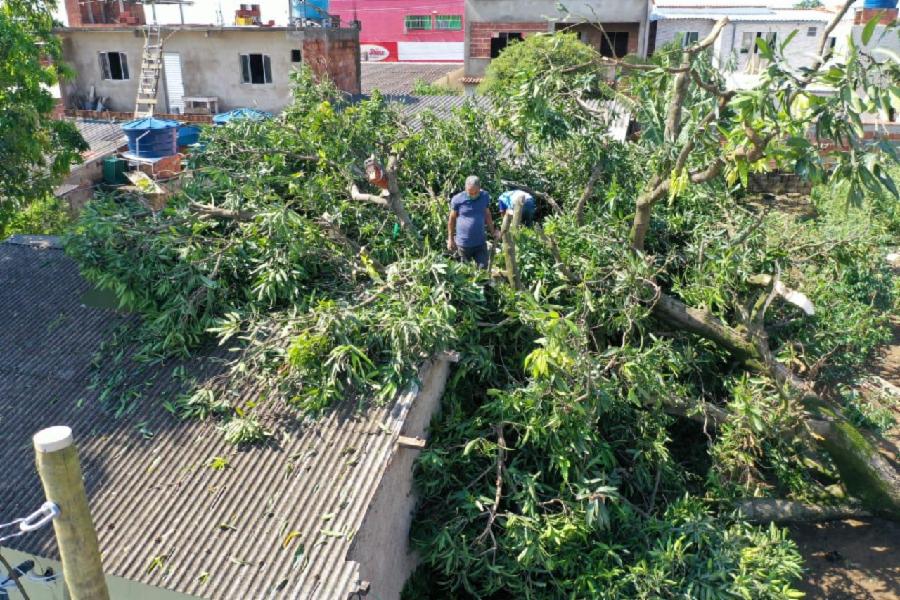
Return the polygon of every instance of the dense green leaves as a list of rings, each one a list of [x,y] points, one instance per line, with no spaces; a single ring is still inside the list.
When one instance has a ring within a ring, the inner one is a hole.
[[[228,390],[229,382],[254,378],[262,401],[295,407],[299,416],[318,414],[347,401],[361,408],[390,400],[414,381],[418,364],[444,349],[461,354],[416,470],[420,504],[412,537],[423,563],[408,592],[411,598],[792,598],[800,568],[797,550],[780,529],[749,526],[731,511],[733,499],[773,495],[826,501],[836,472],[825,456],[806,466],[813,449],[803,431],[804,409],[767,377],[749,374],[726,350],[658,320],[653,309],[664,292],[735,323],[768,292],[751,282],[757,274],[774,274],[814,300],[815,316],[776,300],[760,318],[770,332],[771,350],[795,369],[829,380],[850,376],[883,335],[884,313],[896,308],[896,296],[878,260],[897,225],[896,201],[881,188],[856,225],[841,228],[844,204],[815,195],[818,214],[798,219],[781,200],[773,206],[746,194],[746,179],[763,165],[738,152],[754,142],[743,122],[771,138],[765,158],[806,160],[805,177],[825,176],[819,157],[803,133],[812,121],[796,122],[770,98],[797,99],[793,76],[774,67],[763,88],[735,96],[716,126],[698,127],[716,101],[702,89],[688,93],[681,132],[665,145],[666,98],[671,96],[670,59],[665,56],[624,78],[619,89],[634,95],[644,134],[637,143],[615,144],[598,135],[603,126],[563,108],[570,81],[551,68],[545,80],[522,79],[510,88],[540,101],[489,114],[469,106],[447,117],[425,115],[414,131],[379,97],[347,106],[330,85],[315,85],[308,70],[297,75],[294,106],[276,120],[219,127],[204,134],[207,150],[190,158],[192,174],[162,212],[150,212],[135,198],[98,197],[85,213],[67,246],[91,280],[115,291],[124,305],[143,313],[138,341],[147,357],[191,354],[210,338],[229,350],[227,369],[169,406],[182,416],[225,419],[224,433],[237,444],[263,439],[278,427]],[[470,173],[480,174],[494,197],[514,180],[540,191],[540,226],[513,232],[523,289],[442,255],[448,198]],[[390,153],[399,157],[398,184],[420,237],[401,229],[394,214],[377,202],[351,200],[350,184],[366,185],[360,167],[371,154],[383,162]],[[651,179],[677,183],[654,213],[646,253],[631,250],[628,231],[636,197]],[[728,157],[723,172],[699,185],[684,173]],[[818,121],[833,119],[843,105],[808,99]],[[708,85],[722,83],[705,58],[695,68]],[[546,108],[562,121],[546,130],[536,125]],[[681,148],[695,144],[682,170],[673,168]],[[571,214],[580,198],[586,199],[583,221]],[[592,188],[585,186],[596,165],[603,167]],[[879,172],[884,154],[865,168]],[[510,136],[529,143],[510,150]]]
[[[54,120],[50,116],[54,108],[54,99],[50,90],[65,72],[61,64],[61,41],[52,33],[53,23],[52,10],[56,2],[45,0],[6,0],[0,4],[0,120],[0,238],[6,223],[19,208],[36,199],[43,200],[61,175],[66,174],[86,145],[71,122]]]

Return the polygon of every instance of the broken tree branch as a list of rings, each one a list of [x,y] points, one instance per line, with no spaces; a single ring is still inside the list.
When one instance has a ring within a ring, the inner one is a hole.
[[[504,256],[506,276],[509,283],[514,289],[519,290],[523,288],[520,278],[516,256],[516,249],[514,235],[513,235],[516,228],[515,224],[521,222],[521,216],[523,207],[521,202],[515,202],[514,207],[512,211],[506,211],[502,223],[500,236],[503,245],[502,249]]]
[[[843,505],[832,506],[802,503],[795,501],[779,499],[755,498],[741,501],[737,503],[737,508],[748,521],[756,523],[793,523],[816,522],[854,518],[872,517],[872,513],[860,507]]]
[[[503,424],[501,423],[495,426],[497,438],[497,456],[496,461],[495,492],[494,502],[488,512],[488,521],[485,528],[481,534],[476,538],[475,543],[479,544],[490,534],[493,540],[492,528],[495,521],[502,496],[502,481],[503,471],[505,467],[506,445],[503,430]],[[494,549],[496,549],[496,541],[494,541]]]
[[[581,283],[581,278],[576,275],[571,271],[563,260],[558,246],[555,240],[544,232],[542,227],[536,223],[534,230],[539,239],[548,247],[554,259],[556,266],[568,281],[574,284]]]
[[[575,215],[576,221],[579,226],[583,224],[584,216],[584,212],[587,201],[593,193],[596,185],[599,180],[602,173],[603,163],[599,162],[593,167],[588,181],[582,194],[578,200],[575,209]]]
[[[328,237],[338,244],[350,250],[354,255],[365,258],[377,272],[383,275],[385,273],[385,269],[383,265],[369,254],[364,248],[344,234],[338,225],[325,218],[316,219],[316,223],[322,227]]]
[[[227,220],[239,222],[251,221],[256,215],[250,211],[234,210],[226,209],[211,205],[194,202],[189,202],[188,207],[191,212],[202,217],[210,217],[219,220]]]
[[[892,518],[900,518],[900,474],[880,453],[877,447],[863,433],[820,397],[808,382],[796,376],[782,363],[773,357],[764,337],[756,337],[753,331],[744,332],[731,328],[707,311],[693,308],[666,294],[662,294],[653,307],[653,314],[667,323],[714,342],[728,350],[748,368],[769,376],[779,385],[800,401],[815,415],[815,420],[806,421],[816,441],[832,458],[851,493],[860,498],[870,511]]]

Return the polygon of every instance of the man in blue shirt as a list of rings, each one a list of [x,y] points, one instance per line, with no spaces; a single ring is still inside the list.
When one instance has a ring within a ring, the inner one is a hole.
[[[486,227],[494,238],[499,238],[499,232],[495,229],[490,211],[490,196],[481,189],[480,179],[474,175],[466,179],[464,192],[460,192],[451,199],[450,213],[448,221],[448,233],[447,248],[452,252],[458,252],[465,260],[473,260],[482,268],[487,268],[489,260],[485,231]]]
[[[510,190],[500,195],[498,199],[499,210],[502,218],[507,210],[513,210],[516,202],[521,203],[523,207],[522,214],[522,223],[529,227],[534,221],[536,210],[536,203],[534,198],[529,194],[520,190]]]

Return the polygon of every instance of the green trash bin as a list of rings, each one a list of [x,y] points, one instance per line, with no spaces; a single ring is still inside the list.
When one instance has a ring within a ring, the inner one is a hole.
[[[109,185],[120,185],[126,182],[124,173],[125,171],[125,161],[117,157],[106,157],[103,162],[103,182]]]

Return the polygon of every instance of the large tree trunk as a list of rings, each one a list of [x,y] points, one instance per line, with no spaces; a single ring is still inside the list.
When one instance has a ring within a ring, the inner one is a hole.
[[[771,522],[786,523],[818,522],[848,518],[862,518],[871,516],[870,512],[855,506],[830,506],[802,503],[793,501],[776,499],[754,498],[739,502],[737,506],[743,515],[750,521],[760,523],[767,523]]]
[[[693,308],[666,294],[661,294],[653,309],[654,315],[668,324],[712,341],[727,349],[748,367],[770,376],[800,399],[804,405],[816,418],[807,422],[818,445],[829,454],[837,467],[848,490],[863,502],[864,506],[873,513],[900,520],[900,474],[879,452],[877,447],[864,434],[817,394],[809,383],[796,376],[784,365],[772,357],[768,348],[759,340],[752,339],[751,335],[728,326],[709,312]]]

